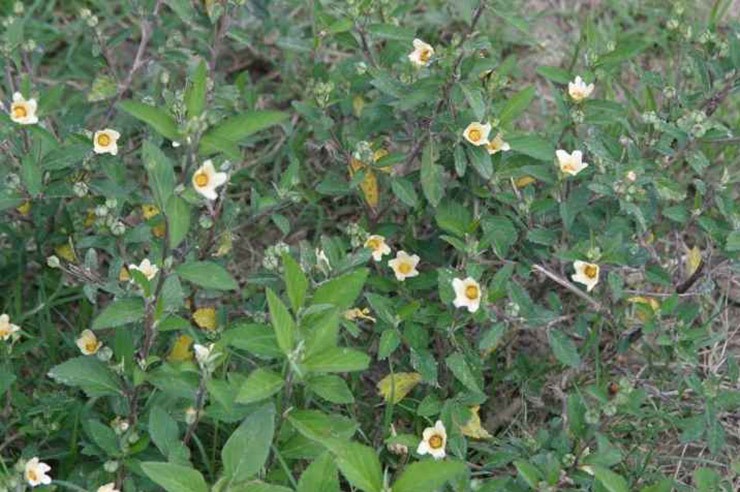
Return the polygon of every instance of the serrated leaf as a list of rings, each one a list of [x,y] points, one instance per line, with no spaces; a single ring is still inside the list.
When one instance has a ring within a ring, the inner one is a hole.
[[[113,328],[142,320],[145,314],[144,307],[144,301],[140,298],[122,298],[114,301],[105,308],[94,320],[92,326],[93,331],[108,328]]]
[[[236,397],[236,402],[247,404],[257,402],[268,398],[278,392],[284,385],[284,380],[282,376],[274,372],[264,368],[258,368],[251,373],[246,379],[242,385]]]
[[[440,489],[446,483],[465,473],[466,469],[465,463],[454,460],[437,461],[433,460],[424,460],[408,465],[398,479],[393,483],[392,488],[393,492],[427,492]]]
[[[289,355],[293,350],[296,328],[295,323],[286,306],[272,290],[268,288],[266,292],[271,321],[276,337],[278,345],[285,355]]]
[[[176,142],[180,137],[176,121],[169,113],[162,109],[136,101],[130,100],[120,102],[118,106],[127,113],[150,126],[161,135]]]
[[[313,372],[320,373],[346,372],[361,371],[366,369],[369,365],[370,359],[368,355],[360,351],[348,348],[343,348],[335,347],[315,354],[305,360],[304,364],[307,369]]]
[[[308,280],[300,265],[287,253],[283,255],[284,279],[288,296],[294,313],[297,313],[298,309],[302,307],[308,287]]]
[[[191,217],[191,209],[189,204],[179,196],[173,195],[168,200],[165,212],[168,222],[168,230],[169,244],[171,249],[176,248],[186,237],[190,227]]]
[[[506,103],[499,114],[499,118],[501,126],[505,126],[512,122],[526,110],[529,105],[530,105],[536,94],[535,87],[531,86],[520,91],[510,98]]]
[[[361,292],[367,278],[369,271],[365,268],[361,268],[352,272],[340,276],[321,284],[316,290],[312,299],[312,304],[316,305],[321,304],[330,304],[335,306],[341,310],[345,310],[351,307]]]
[[[175,270],[180,277],[194,284],[207,289],[220,290],[238,290],[238,284],[227,270],[219,264],[209,261],[191,261],[178,266]]]
[[[272,443],[274,431],[274,409],[271,404],[260,408],[246,418],[242,423],[231,435],[224,446],[221,453],[225,475],[235,482],[247,480],[259,472],[267,460]]]
[[[110,370],[106,364],[94,357],[86,356],[82,356],[76,358],[70,359],[52,368],[48,373],[49,377],[62,384],[82,389],[89,397],[94,397],[114,395],[121,395],[121,390],[120,381],[116,375]]]
[[[333,447],[331,450],[335,455],[335,461],[339,469],[346,479],[351,484],[356,488],[365,492],[381,492],[383,485],[382,481],[383,477],[380,462],[376,453],[373,449],[355,442],[347,442]]]
[[[205,61],[201,60],[191,76],[185,92],[185,103],[188,117],[192,118],[200,116],[205,108],[207,84],[207,67]]]
[[[383,397],[385,401],[395,404],[399,403],[422,379],[421,374],[414,372],[400,372],[389,374],[377,383],[377,387],[379,394]]]
[[[435,207],[439,204],[443,197],[444,193],[444,186],[442,180],[442,168],[435,163],[436,157],[434,153],[433,145],[430,141],[424,148],[422,153],[421,168],[421,182],[423,193],[431,205]]]
[[[208,492],[208,487],[201,473],[190,466],[184,466],[170,463],[158,462],[143,462],[141,467],[145,474],[153,481],[160,486],[167,492]]]
[[[235,147],[242,141],[248,137],[260,131],[280,123],[287,119],[288,113],[277,111],[249,111],[221,122],[205,133],[200,142],[200,153],[205,154],[211,154],[225,150],[228,151],[231,147]]]
[[[571,367],[576,368],[580,367],[581,363],[581,359],[576,346],[570,338],[562,332],[556,329],[551,329],[548,333],[548,340],[555,356],[560,362]]]

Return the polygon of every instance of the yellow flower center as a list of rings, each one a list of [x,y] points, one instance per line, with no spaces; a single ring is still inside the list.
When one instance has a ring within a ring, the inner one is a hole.
[[[98,135],[97,140],[98,145],[102,147],[106,147],[110,145],[111,143],[111,137],[107,134],[103,133]]]
[[[98,343],[97,340],[89,340],[85,342],[85,347],[86,351],[92,353],[96,352],[98,347]]]
[[[499,151],[502,147],[501,143],[503,143],[497,139],[492,140],[487,146],[489,150],[494,151]]]
[[[473,300],[477,299],[479,296],[479,290],[477,286],[473,285],[470,285],[466,287],[465,291],[465,295],[468,299]]]
[[[428,442],[431,449],[439,449],[443,446],[444,442],[444,441],[441,435],[435,434],[430,437]]]
[[[206,187],[209,181],[209,178],[207,174],[203,172],[198,172],[195,176],[194,180],[196,185],[200,187]]]
[[[38,480],[38,476],[35,470],[33,469],[29,469],[26,474],[29,482],[37,482]]]
[[[589,278],[591,279],[596,278],[598,270],[596,266],[592,265],[587,265],[584,270],[584,274]]]
[[[400,273],[406,275],[411,272],[412,268],[411,264],[406,262],[403,262],[398,265],[398,269]]]
[[[19,105],[14,105],[12,109],[13,116],[16,118],[25,118],[28,114],[27,110],[25,106],[21,104],[17,104]]]
[[[468,134],[471,141],[472,141],[476,142],[480,140],[482,136],[481,131],[477,129],[471,129]]]
[[[380,240],[376,238],[372,238],[367,241],[366,244],[367,247],[374,251],[380,248],[381,244]]]
[[[571,172],[575,171],[575,166],[571,163],[569,162],[562,165],[561,168],[563,172]]]
[[[9,326],[3,326],[1,327],[0,328],[0,338],[4,338],[10,335],[10,331]]]
[[[426,49],[422,49],[419,55],[419,57],[420,61],[425,63],[429,61],[432,55],[432,53],[430,49],[424,48]]]

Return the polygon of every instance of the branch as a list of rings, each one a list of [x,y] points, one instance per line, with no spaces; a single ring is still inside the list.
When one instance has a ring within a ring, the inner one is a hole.
[[[567,280],[548,270],[542,266],[534,263],[533,269],[542,273],[552,280],[587,302],[598,311],[604,313],[606,312],[602,304]]]

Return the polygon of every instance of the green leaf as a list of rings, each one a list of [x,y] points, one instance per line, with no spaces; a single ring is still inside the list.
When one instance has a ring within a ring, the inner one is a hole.
[[[315,410],[294,410],[288,413],[288,419],[293,427],[301,434],[307,438],[325,445],[329,444],[337,439],[347,440],[351,438],[358,428],[358,424],[353,420],[338,414],[328,414]]]
[[[459,353],[454,353],[446,358],[445,362],[454,375],[465,387],[474,392],[478,393],[482,392],[463,354]]]
[[[149,414],[148,429],[149,434],[152,440],[161,453],[168,461],[185,465],[188,464],[189,454],[189,450],[180,440],[178,424],[168,412],[160,406],[154,406]]]
[[[733,231],[728,235],[725,248],[727,252],[733,252],[740,251],[740,231]]]
[[[87,356],[82,356],[76,358],[70,359],[52,368],[48,373],[49,377],[62,384],[82,389],[89,397],[95,397],[121,394],[121,389],[120,382],[117,376],[109,369],[107,365],[95,357]]]
[[[335,455],[336,464],[341,472],[350,484],[356,488],[366,492],[381,492],[383,485],[383,477],[380,462],[376,453],[373,449],[355,442],[345,442],[334,446],[333,445],[331,450]]]
[[[572,340],[564,333],[556,329],[551,329],[548,333],[548,340],[555,356],[560,362],[573,368],[578,368],[581,364],[581,360],[576,346]]]
[[[131,100],[120,102],[118,106],[123,110],[134,117],[150,126],[161,135],[171,140],[176,141],[180,139],[180,135],[178,129],[175,119],[167,112],[154,106]]]
[[[235,348],[248,351],[258,357],[269,359],[280,357],[284,355],[277,344],[275,333],[272,327],[267,325],[248,323],[240,323],[223,333],[223,337],[224,341]]]
[[[203,112],[205,108],[207,84],[207,68],[205,61],[201,60],[190,78],[185,94],[185,103],[188,117],[192,118],[200,116]]]
[[[513,223],[507,217],[501,216],[490,216],[483,219],[482,226],[484,233],[483,238],[484,242],[492,246],[496,255],[502,258],[506,258],[510,248],[517,242],[517,231]]]
[[[501,126],[505,126],[512,122],[524,112],[531,103],[535,96],[535,87],[531,86],[520,91],[510,98],[506,103],[499,114],[499,118]]]
[[[365,370],[369,365],[370,359],[368,355],[357,350],[346,348],[335,347],[315,354],[305,360],[304,364],[307,369],[313,372],[321,373],[344,372],[349,372]]]
[[[303,306],[304,301],[308,286],[308,280],[300,265],[287,253],[283,255],[284,279],[288,296],[290,300],[293,312],[297,314],[299,308]]]
[[[122,298],[114,301],[105,308],[94,320],[92,326],[92,330],[97,330],[116,327],[139,321],[143,319],[145,314],[144,305],[144,301],[140,298]]]
[[[392,24],[381,24],[371,24],[367,26],[367,31],[374,36],[379,38],[388,39],[407,42],[407,43],[411,43],[414,38],[414,31],[406,27],[396,26]]]
[[[403,203],[411,208],[415,208],[418,203],[418,197],[413,185],[410,181],[402,177],[394,177],[391,182],[391,188],[395,196]]]
[[[367,268],[361,268],[352,272],[339,276],[320,285],[316,290],[311,301],[313,305],[324,304],[328,304],[336,306],[339,310],[345,310],[350,308],[360,294],[367,278],[369,272]]]
[[[472,215],[468,209],[458,202],[449,200],[444,200],[436,210],[435,219],[439,227],[444,230],[459,237],[463,237],[468,233],[471,226],[472,219]]]
[[[629,488],[626,480],[621,476],[606,468],[594,466],[593,468],[596,480],[603,485],[608,492],[629,492]]]
[[[284,385],[284,380],[282,376],[274,372],[264,368],[258,368],[251,373],[246,379],[242,385],[236,398],[237,402],[246,404],[260,401],[268,398],[279,391]]]
[[[525,461],[521,460],[516,460],[514,464],[519,474],[522,478],[531,488],[536,490],[538,487],[538,485],[542,478],[542,475],[538,468],[531,464]]]
[[[88,435],[96,445],[104,451],[108,456],[113,457],[120,456],[121,452],[118,438],[113,430],[110,426],[104,424],[97,420],[85,420],[83,425]]]
[[[312,462],[310,466],[304,471],[299,480],[296,492],[340,492],[340,487],[337,474],[337,469],[332,456],[329,452],[325,452]]]
[[[446,483],[458,476],[466,473],[466,468],[465,464],[459,461],[445,461],[423,460],[407,466],[399,478],[393,483],[392,488],[393,492],[428,492],[434,490],[439,490]]]
[[[486,149],[485,146],[467,146],[465,150],[467,154],[469,162],[479,175],[485,180],[490,180],[493,175],[493,166],[491,156]]]
[[[267,461],[274,434],[274,409],[272,405],[265,405],[247,417],[237,429],[231,435],[224,446],[221,454],[225,475],[235,482],[243,481],[257,474]]]
[[[176,180],[173,165],[170,159],[156,146],[148,141],[144,141],[142,148],[142,158],[144,166],[148,173],[149,185],[154,195],[156,203],[160,210],[164,210],[173,192]]]
[[[158,462],[143,462],[141,467],[145,474],[153,481],[160,486],[167,492],[208,492],[208,487],[201,473],[190,466],[185,466],[168,463]]]
[[[272,326],[275,332],[278,345],[284,354],[288,355],[292,352],[294,345],[295,332],[296,330],[295,323],[286,306],[274,292],[268,288],[266,292]]]
[[[486,106],[483,95],[480,89],[471,87],[466,84],[460,84],[463,93],[477,120],[483,120],[486,110]]]
[[[307,386],[319,396],[324,399],[332,403],[343,404],[353,403],[355,399],[346,382],[341,377],[334,375],[317,375],[310,378],[307,382]]]
[[[536,72],[543,77],[554,82],[562,84],[566,84],[573,80],[571,73],[558,67],[548,66],[542,66],[537,68]]]
[[[248,137],[260,131],[280,123],[289,117],[288,113],[276,111],[250,111],[227,119],[205,133],[200,142],[200,152],[204,154],[210,154],[222,151],[230,146],[235,146]]]
[[[435,207],[439,204],[444,194],[444,186],[442,180],[442,167],[436,164],[435,165],[436,157],[434,153],[433,145],[430,141],[424,148],[422,153],[421,168],[421,182],[423,193],[431,205]]]
[[[225,268],[218,264],[210,261],[191,261],[178,266],[175,270],[180,277],[194,284],[207,289],[220,290],[238,290],[238,284]]]
[[[178,196],[172,195],[168,200],[165,212],[168,222],[168,227],[169,245],[171,249],[176,248],[186,237],[190,227],[191,217],[191,207],[187,202]]]
[[[540,137],[534,136],[520,136],[518,137],[510,137],[506,140],[510,145],[512,150],[529,156],[539,160],[550,162],[555,160],[555,149],[550,142]]]

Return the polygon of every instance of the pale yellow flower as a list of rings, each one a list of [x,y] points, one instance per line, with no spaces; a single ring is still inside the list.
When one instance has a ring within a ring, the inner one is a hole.
[[[216,172],[213,164],[211,160],[206,160],[201,167],[196,170],[192,178],[192,183],[195,190],[209,200],[215,200],[219,197],[215,189],[225,184],[228,180],[228,175],[224,172]]]
[[[49,485],[52,481],[51,477],[47,474],[51,469],[51,467],[45,463],[40,461],[38,457],[34,457],[25,464],[24,476],[26,480],[31,487],[35,487],[42,484],[45,485]]]
[[[570,154],[564,150],[556,150],[556,155],[561,172],[568,175],[575,176],[588,166],[588,163],[582,161],[582,151],[577,150]]]
[[[0,337],[3,341],[7,341],[12,335],[20,330],[20,327],[14,324],[10,323],[9,315],[3,313],[0,317]]]
[[[573,264],[576,273],[570,278],[575,282],[584,284],[589,292],[599,283],[600,265],[577,260]]]
[[[20,92],[13,93],[13,99],[10,110],[10,117],[13,122],[24,125],[34,124],[38,123],[38,118],[36,114],[37,108],[37,103],[35,99],[25,99]]]
[[[430,454],[436,459],[443,459],[446,455],[445,449],[447,438],[446,430],[441,420],[437,420],[434,427],[424,428],[422,441],[418,444],[417,453],[421,455]]]
[[[370,235],[366,241],[364,246],[372,251],[372,256],[375,262],[381,261],[383,256],[390,254],[391,250],[389,246],[385,243],[385,237],[378,235]]]
[[[358,319],[366,320],[375,323],[376,319],[370,315],[370,310],[367,308],[350,308],[352,309],[345,310],[343,314],[344,318],[350,321],[355,321]]]
[[[80,337],[76,340],[76,344],[80,350],[84,355],[93,355],[97,353],[102,346],[102,342],[98,340],[95,334],[91,330],[87,329],[81,333]]]
[[[479,309],[482,296],[482,292],[479,283],[471,277],[463,279],[456,278],[452,280],[452,285],[456,296],[453,303],[456,308],[465,307],[470,313],[474,313]]]
[[[147,279],[151,281],[157,274],[160,269],[155,265],[150,262],[149,259],[144,259],[138,266],[134,264],[130,264],[128,268],[129,271],[133,270],[137,270],[143,274]]]
[[[112,482],[102,486],[97,489],[97,492],[120,492],[119,490],[115,488],[115,484],[116,483]]]
[[[388,264],[393,270],[398,281],[403,281],[407,278],[418,276],[419,272],[416,268],[420,260],[419,255],[409,255],[404,251],[397,251],[397,255],[395,259],[389,260]]]
[[[408,55],[409,60],[414,66],[421,67],[428,66],[434,54],[434,50],[432,46],[419,39],[414,39],[413,41],[414,51]]]
[[[489,143],[489,135],[492,127],[490,123],[483,124],[479,122],[472,122],[464,129],[463,134],[464,138],[470,143],[477,146],[486,145]]]
[[[593,83],[586,85],[580,76],[577,76],[573,82],[569,82],[568,87],[568,91],[570,96],[574,101],[579,102],[587,98],[591,95],[595,88]]]
[[[490,141],[486,144],[486,148],[491,156],[501,151],[510,151],[510,145],[502,139],[502,133],[498,133],[495,138]]]
[[[106,154],[117,155],[118,151],[118,147],[117,142],[120,137],[120,133],[112,129],[104,129],[95,132],[93,139],[94,148],[93,149],[96,154]]]

